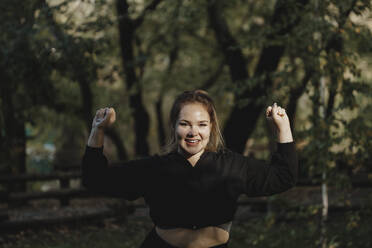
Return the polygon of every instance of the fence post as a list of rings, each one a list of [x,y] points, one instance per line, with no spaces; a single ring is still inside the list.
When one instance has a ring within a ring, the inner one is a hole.
[[[61,179],[60,180],[60,189],[69,189],[70,187],[70,179],[68,178],[63,178]],[[63,206],[69,206],[69,200],[70,200],[68,196],[67,195],[60,198],[60,205]]]

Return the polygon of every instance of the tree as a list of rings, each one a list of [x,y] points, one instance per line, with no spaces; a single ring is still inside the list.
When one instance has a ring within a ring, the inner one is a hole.
[[[34,14],[41,6],[39,1],[3,1],[0,6],[5,11],[1,18],[1,28],[3,31],[0,37],[0,41],[2,45],[1,53],[2,61],[0,62],[1,84],[1,124],[1,164],[4,170],[13,173],[24,173],[26,169],[25,163],[26,159],[26,146],[25,123],[28,122],[32,123],[36,107],[45,105],[51,102],[56,93],[49,80],[49,75],[52,69],[47,62],[49,53],[39,42],[38,31],[35,26],[39,18]],[[24,190],[25,184],[20,184],[18,188],[13,190]]]
[[[211,26],[215,32],[217,40],[225,57],[226,62],[229,67],[231,79],[237,86],[239,93],[236,100],[237,103],[243,99],[247,101],[243,106],[236,104],[232,110],[230,116],[225,125],[224,134],[226,138],[226,143],[230,148],[239,152],[243,152],[247,140],[253,131],[267,101],[265,98],[269,95],[273,85],[273,81],[270,74],[276,71],[280,60],[284,54],[285,48],[284,41],[281,37],[286,35],[290,35],[294,27],[299,23],[305,7],[308,1],[277,1],[272,16],[269,20],[271,31],[269,31],[265,40],[267,44],[263,45],[255,70],[253,78],[249,78],[247,61],[237,41],[233,36],[222,14],[222,2],[217,0],[210,0],[208,10]],[[236,130],[246,130],[240,135],[236,135]],[[276,42],[271,41],[276,39]]]

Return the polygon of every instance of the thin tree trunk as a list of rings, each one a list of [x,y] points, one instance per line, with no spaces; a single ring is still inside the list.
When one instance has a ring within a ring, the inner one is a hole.
[[[163,94],[160,94],[155,104],[157,120],[158,134],[158,138],[160,147],[163,147],[165,144],[166,137],[165,132],[165,128],[163,118],[162,106],[163,104]]]
[[[321,186],[322,194],[322,205],[321,226],[321,233],[320,244],[322,248],[326,248],[328,243],[327,238],[327,229],[326,222],[328,218],[328,201],[327,180],[327,161],[323,161],[322,166],[322,182]],[[323,76],[320,80],[320,116],[324,122],[326,118],[325,111],[326,105],[325,98],[325,94],[326,88],[325,83],[325,79]],[[329,130],[324,130],[325,133]]]
[[[136,26],[133,20],[129,16],[128,10],[129,6],[126,0],[117,0],[116,4],[118,16],[120,37],[121,55],[126,80],[127,88],[131,92],[129,99],[129,105],[133,112],[135,136],[135,149],[136,155],[140,156],[149,155],[149,146],[147,140],[149,129],[149,116],[143,104],[141,88],[135,69],[136,69],[136,61],[134,53],[134,46]]]
[[[93,97],[89,82],[85,81],[84,76],[79,78],[78,82],[80,87],[80,92],[82,103],[82,110],[84,117],[84,121],[88,131],[89,132],[91,128],[93,115],[92,111],[93,105]]]
[[[164,124],[163,113],[162,109],[165,92],[168,90],[164,84],[162,85],[159,96],[155,104],[156,115],[157,117],[158,138],[159,146],[162,148],[166,143],[166,131],[167,127]],[[175,63],[179,56],[179,27],[175,24],[173,28],[172,36],[173,40],[173,44],[174,44],[169,53],[169,62],[163,82],[167,82],[167,78],[172,73]],[[172,18],[173,23],[177,23],[177,19],[179,16],[179,12],[183,1],[178,1]]]
[[[4,171],[8,171],[15,175],[20,174],[24,174],[26,171],[26,145],[25,124],[22,115],[17,114],[17,111],[15,111],[13,93],[9,86],[3,85],[6,87],[2,87],[2,95],[1,93],[2,101],[2,115],[4,119],[4,128],[5,138],[3,147],[7,150],[1,152],[7,157],[1,159],[7,169]],[[26,192],[26,183],[9,184],[8,191],[13,192]]]
[[[325,95],[325,79],[321,78],[320,84],[321,110],[321,117],[326,121],[330,121],[332,118],[335,101],[339,79],[339,77],[336,71],[331,71],[331,80],[329,90],[329,94],[328,101],[326,104]],[[329,204],[328,200],[327,179],[327,164],[323,162],[322,169],[322,207],[321,226],[320,247],[325,248],[328,246],[327,229],[327,225]],[[343,49],[343,42],[342,38],[339,33],[335,33],[325,46],[325,49],[328,54],[332,49],[340,53]],[[356,5],[357,1],[354,0],[349,7],[342,15],[339,23],[339,27],[342,28],[345,24],[350,14]],[[330,130],[327,129],[326,137],[330,139],[329,134]]]
[[[110,138],[113,143],[116,147],[116,149],[117,155],[119,160],[124,161],[128,160],[128,156],[121,137],[117,130],[117,129],[114,128],[112,127],[105,130],[105,135],[109,138]]]

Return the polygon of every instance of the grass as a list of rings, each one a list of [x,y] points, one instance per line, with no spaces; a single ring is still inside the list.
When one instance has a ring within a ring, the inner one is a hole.
[[[52,228],[35,231],[29,230],[9,235],[3,237],[0,247],[7,248],[102,248],[138,248],[146,235],[152,229],[152,223],[147,219],[129,219],[126,223],[118,225],[113,222],[108,222],[104,225],[99,226],[95,225],[88,225]],[[319,230],[317,217],[314,216],[309,218],[293,219],[289,222],[278,221],[275,217],[265,217],[254,219],[240,223],[236,221],[233,224],[229,245],[232,248],[245,248],[249,247],[264,248],[290,248],[295,247],[312,248],[318,246]],[[328,248],[354,247],[363,248],[372,247],[372,225],[370,225],[372,218],[370,213],[349,212],[345,214],[340,214],[336,216],[331,216],[328,222]]]

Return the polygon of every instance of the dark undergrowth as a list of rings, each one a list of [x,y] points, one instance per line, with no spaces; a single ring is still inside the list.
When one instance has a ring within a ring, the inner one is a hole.
[[[20,232],[2,235],[1,240],[0,247],[7,248],[103,248],[134,248],[139,247],[142,241],[153,226],[152,222],[147,218],[139,218],[137,219],[129,219],[124,223],[119,224],[114,221],[107,221],[103,224],[99,225],[88,225],[62,226],[44,229],[34,230],[27,230]],[[319,218],[315,215],[308,217],[293,216],[285,221],[277,219],[275,216],[269,216],[257,218],[242,222],[234,221],[230,238],[229,247],[234,248],[245,248],[249,247],[266,248],[295,248],[318,247],[319,233]],[[368,248],[372,247],[372,217],[371,212],[349,212],[330,216],[327,225],[328,248],[353,247]]]

